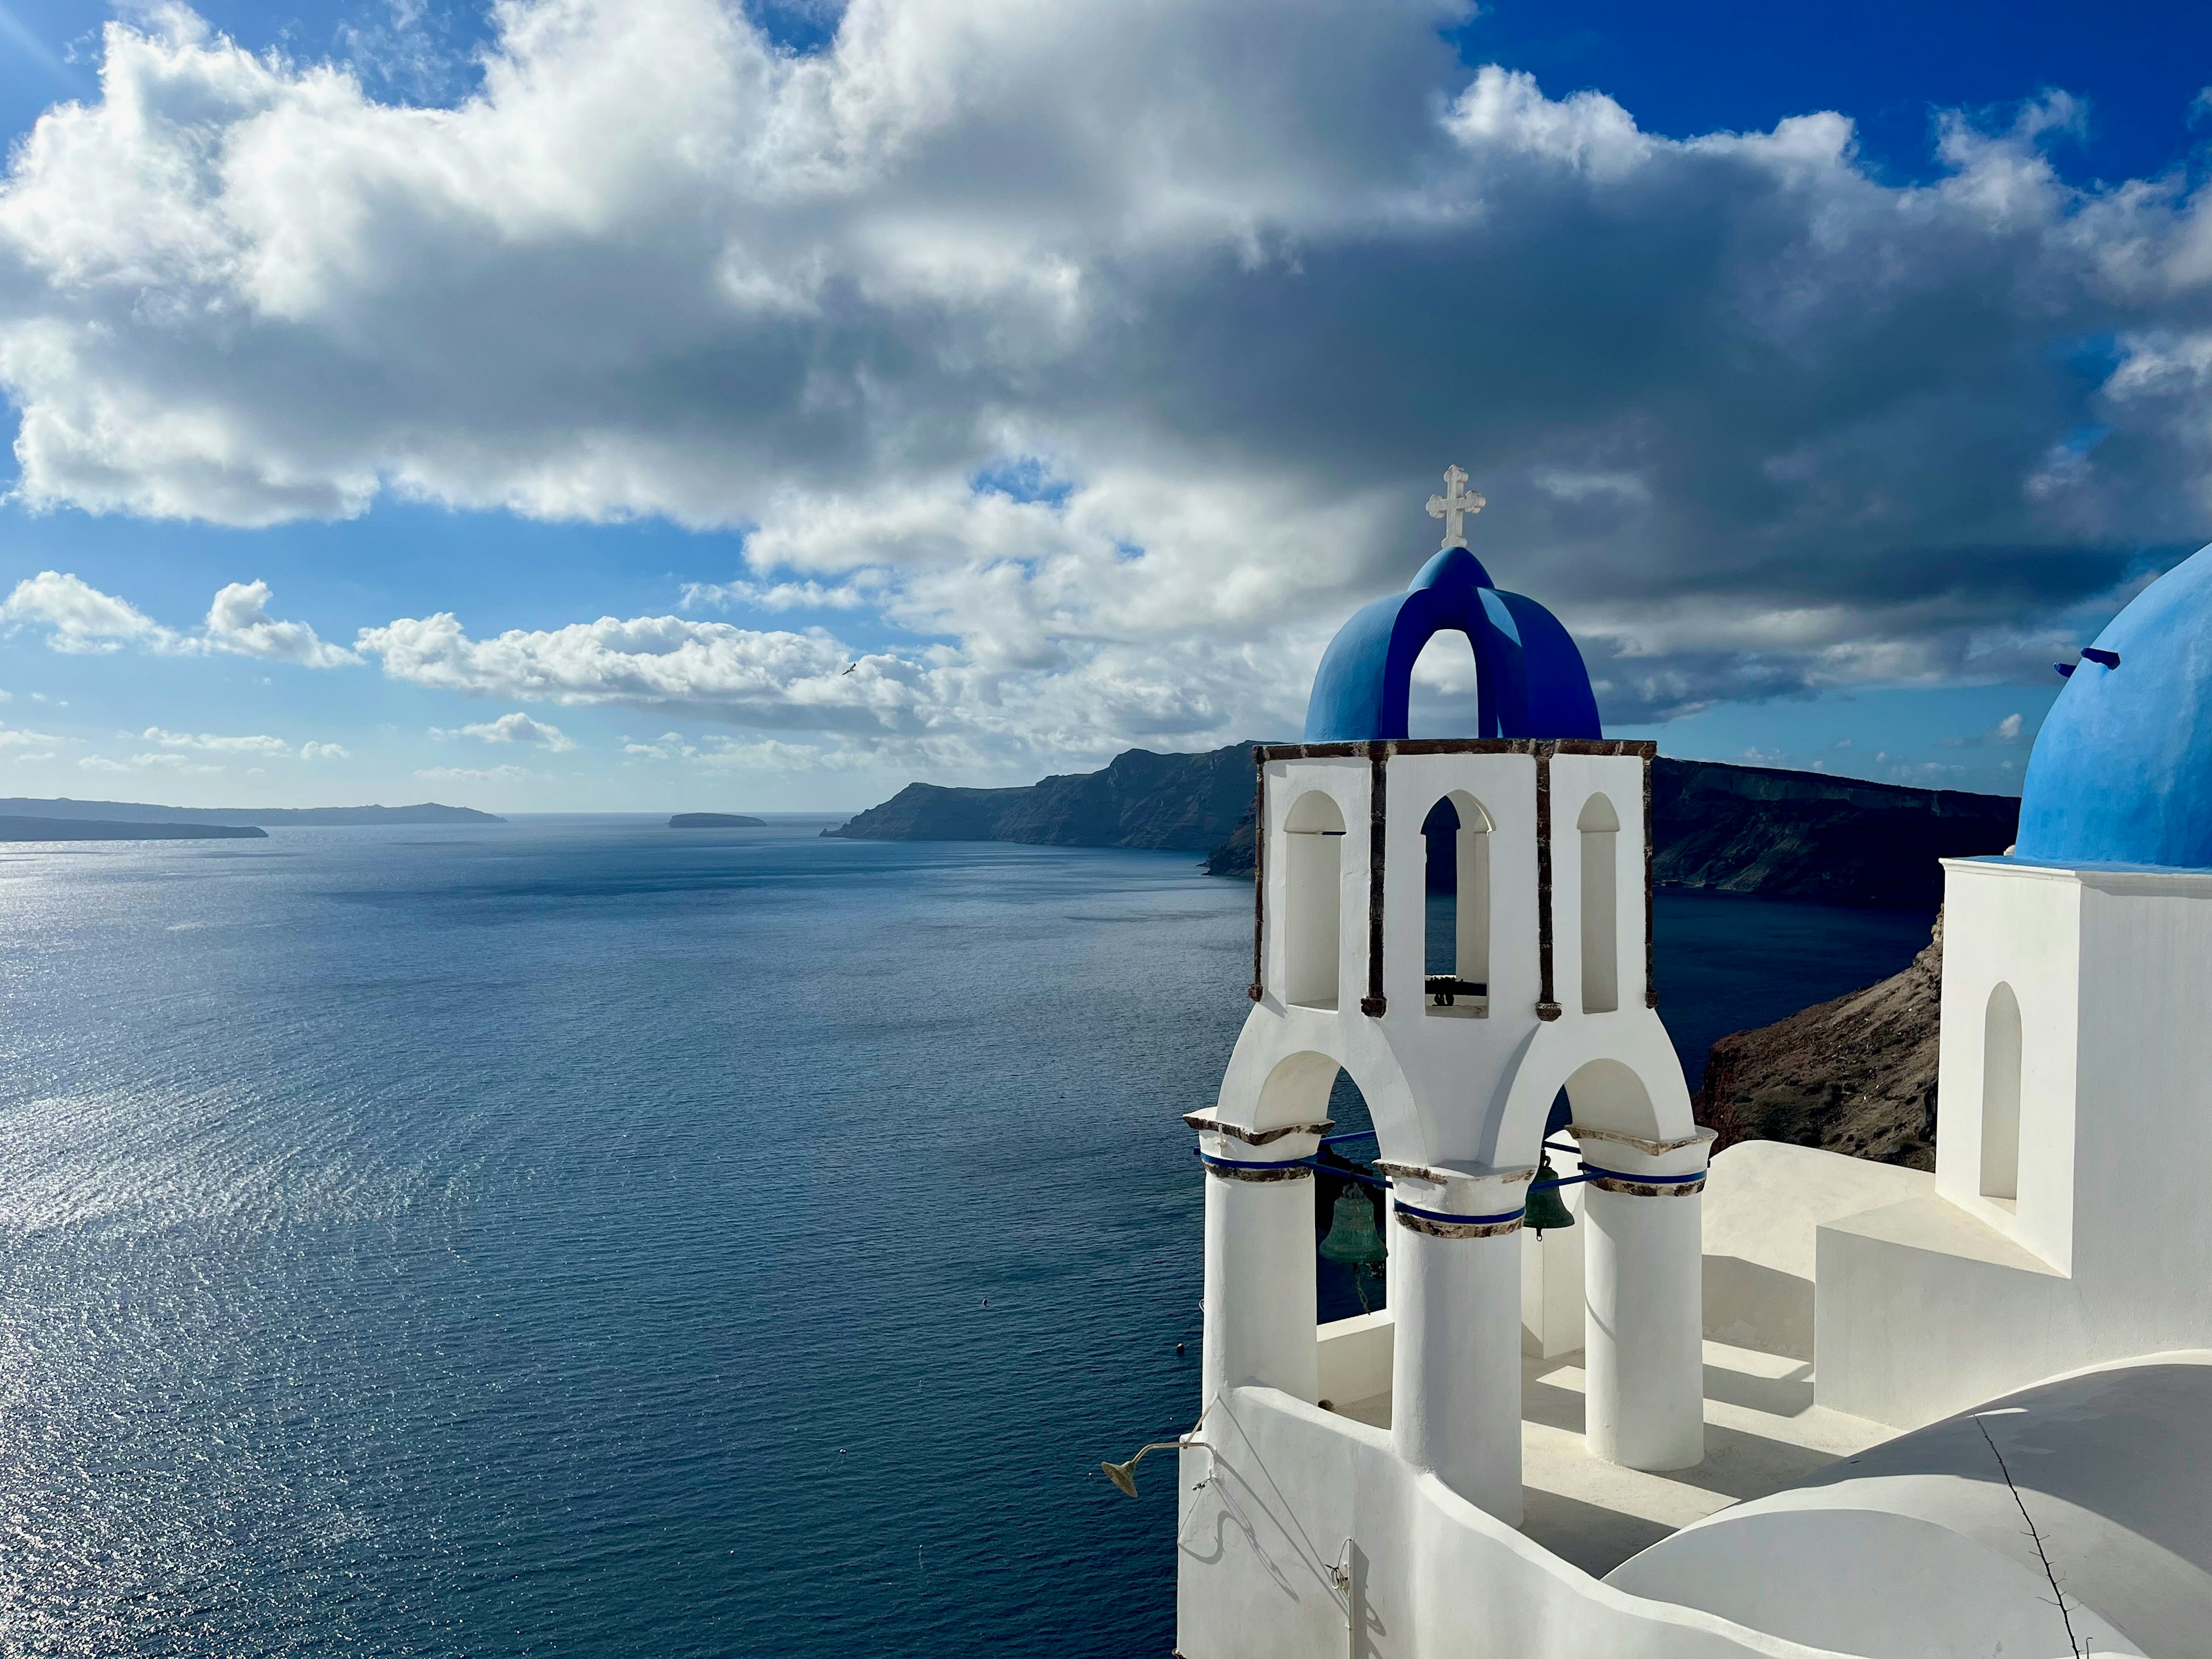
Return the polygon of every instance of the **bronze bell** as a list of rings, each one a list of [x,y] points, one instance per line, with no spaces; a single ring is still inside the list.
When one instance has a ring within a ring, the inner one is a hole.
[[[1347,1181],[1335,1200],[1330,1230],[1319,1246],[1319,1254],[1323,1259],[1357,1265],[1377,1264],[1387,1260],[1387,1247],[1375,1228],[1372,1204],[1358,1186]]]
[[[1559,1181],[1546,1154],[1540,1158],[1539,1171],[1532,1185],[1524,1215],[1524,1225],[1534,1231],[1540,1237],[1548,1228],[1568,1228],[1575,1224],[1574,1217],[1560,1196],[1558,1186],[1543,1184]]]

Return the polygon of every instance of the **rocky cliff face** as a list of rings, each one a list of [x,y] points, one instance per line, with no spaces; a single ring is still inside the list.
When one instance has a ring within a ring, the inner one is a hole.
[[[1923,1169],[1933,1169],[1943,918],[1939,912],[1930,942],[1903,973],[1758,1030],[1733,1033],[1721,1038],[1710,1051],[1704,1089],[1693,1098],[1699,1121],[1717,1130],[1717,1151],[1743,1139],[1780,1140]]]
[[[2018,799],[1898,787],[1798,772],[1661,758],[1653,763],[1654,876],[1658,884],[1886,908],[1933,908],[1942,897],[1941,858],[2003,853],[2017,833]]]
[[[1100,772],[1050,776],[1034,786],[988,789],[911,784],[888,802],[863,812],[830,835],[864,840],[995,840],[1047,845],[1109,847],[1203,852],[1219,847],[1250,812],[1254,786],[1251,743],[1201,754],[1161,754],[1139,750],[1125,752]]]

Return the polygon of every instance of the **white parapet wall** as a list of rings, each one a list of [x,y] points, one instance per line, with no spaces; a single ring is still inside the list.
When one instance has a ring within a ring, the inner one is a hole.
[[[1204,1437],[1212,1449],[1182,1453],[1177,1652],[1189,1659],[1820,1659],[1829,1652],[1763,1634],[1700,1611],[1622,1593],[1571,1565],[1394,1455],[1389,1432],[1337,1416],[1269,1389],[1234,1389],[1208,1414]]]

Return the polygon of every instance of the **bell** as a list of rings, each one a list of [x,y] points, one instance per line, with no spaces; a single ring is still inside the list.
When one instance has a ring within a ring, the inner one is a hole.
[[[1372,1204],[1357,1185],[1347,1182],[1335,1200],[1330,1230],[1318,1248],[1323,1259],[1357,1265],[1381,1263],[1387,1259],[1387,1247],[1375,1229]]]
[[[1540,1236],[1548,1228],[1568,1228],[1575,1224],[1573,1215],[1561,1198],[1558,1187],[1542,1184],[1558,1180],[1547,1156],[1541,1157],[1539,1170],[1526,1205],[1524,1224]]]

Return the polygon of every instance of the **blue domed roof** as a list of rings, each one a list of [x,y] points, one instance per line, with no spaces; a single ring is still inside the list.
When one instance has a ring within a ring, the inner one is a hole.
[[[1423,647],[1438,632],[1455,629],[1469,636],[1478,668],[1478,737],[1595,738],[1602,735],[1587,670],[1570,634],[1549,611],[1529,598],[1498,590],[1480,562],[1462,545],[1441,550],[1425,565],[1405,592],[1373,602],[1355,613],[1334,638],[1316,672],[1304,733],[1307,743],[1407,738],[1410,674]]]
[[[2091,649],[2118,658],[2117,667],[2085,657],[2064,686],[2036,739],[2025,779],[2016,857],[2035,862],[2069,865],[2105,863],[2212,868],[2212,548],[2208,546],[2154,582],[2106,628]]]

